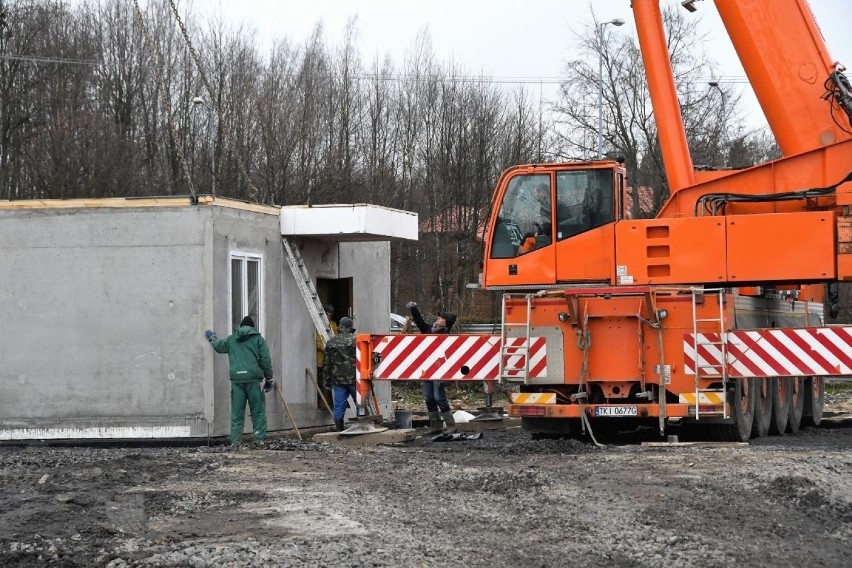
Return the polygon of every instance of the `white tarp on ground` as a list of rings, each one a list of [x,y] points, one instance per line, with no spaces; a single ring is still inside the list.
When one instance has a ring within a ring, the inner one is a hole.
[[[454,420],[455,418],[456,423],[465,423],[470,421],[475,418],[475,415],[462,410],[458,410],[453,413]]]

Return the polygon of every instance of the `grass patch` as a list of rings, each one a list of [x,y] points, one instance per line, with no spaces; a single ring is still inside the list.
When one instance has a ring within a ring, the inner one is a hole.
[[[847,393],[852,391],[852,381],[845,379],[830,379],[826,381],[825,388],[826,393],[834,395],[835,394]]]
[[[485,395],[482,382],[474,382],[468,383],[450,381],[447,385],[447,399],[455,406],[474,409],[485,405]],[[392,384],[392,399],[402,405],[411,406],[421,405],[425,408],[422,392],[422,384],[418,381],[397,381]],[[505,406],[509,401],[507,393],[517,391],[517,386],[504,384],[502,385],[495,385],[497,388],[492,397],[492,404],[496,406]]]

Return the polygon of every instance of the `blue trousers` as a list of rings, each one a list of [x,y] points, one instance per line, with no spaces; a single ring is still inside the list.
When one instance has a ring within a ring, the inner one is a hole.
[[[425,402],[429,412],[434,412],[440,410],[442,412],[448,412],[450,408],[447,398],[446,391],[446,387],[443,381],[436,380],[434,381],[422,381],[422,389]]]
[[[348,399],[351,395],[353,401],[357,406],[356,389],[356,384],[351,384],[341,385],[335,384],[333,387],[334,409],[334,419],[339,420],[344,418],[345,412],[347,407]]]

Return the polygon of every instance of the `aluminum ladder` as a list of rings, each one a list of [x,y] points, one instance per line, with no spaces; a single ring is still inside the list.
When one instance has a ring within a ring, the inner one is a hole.
[[[530,363],[529,359],[531,327],[530,323],[533,294],[515,295],[506,293],[502,296],[501,319],[499,375],[498,380],[501,385],[508,380],[516,380],[517,376],[506,372],[506,360],[510,357],[522,357],[524,362],[523,376],[525,384],[529,384],[529,375]],[[507,323],[507,299],[519,298],[523,297],[526,301],[525,322]],[[509,346],[507,342],[509,328],[523,328],[525,341],[522,346]]]
[[[317,332],[324,342],[328,341],[334,334],[313,282],[310,277],[298,248],[286,237],[282,237],[282,241],[286,259],[293,275],[298,288],[306,305]]]
[[[695,401],[695,417],[697,421],[700,417],[700,397],[702,393],[714,393],[722,395],[723,405],[722,412],[704,412],[709,416],[721,416],[725,418],[729,418],[729,408],[727,394],[728,383],[726,337],[724,313],[724,298],[725,292],[724,288],[714,289],[707,289],[691,287],[692,305],[693,332],[695,355],[694,375]],[[707,295],[716,293],[718,297],[719,318],[698,318],[698,297]],[[722,365],[700,365],[698,359],[698,350],[700,346],[709,346],[716,347],[721,353]],[[698,323],[709,323],[718,325],[719,341],[699,341],[698,332]],[[717,389],[701,389],[699,381],[702,378],[720,378],[722,385],[721,392]],[[707,372],[702,370],[711,370]]]

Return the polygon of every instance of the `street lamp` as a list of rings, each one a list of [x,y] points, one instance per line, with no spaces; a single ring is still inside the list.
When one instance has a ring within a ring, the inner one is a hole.
[[[711,79],[708,83],[709,86],[718,90],[721,98],[721,109],[720,132],[719,142],[722,155],[722,167],[727,168],[727,161],[726,152],[724,147],[725,141],[725,128],[726,106],[726,93],[721,89],[719,81],[715,79]]]
[[[697,11],[697,7],[695,6],[695,2],[699,0],[682,0],[681,5],[688,11],[692,13],[696,12]]]
[[[598,116],[597,159],[602,159],[603,143],[603,30],[606,25],[611,24],[617,27],[625,23],[623,19],[617,18],[601,23],[597,27],[599,43],[599,65],[598,84],[599,88],[598,95]]]
[[[213,139],[212,122],[213,109],[202,97],[197,96],[193,98],[192,103],[194,107],[202,106],[206,107],[208,114],[208,140],[211,174],[211,189],[212,195],[216,196],[216,181],[215,158],[215,153],[212,140]]]

